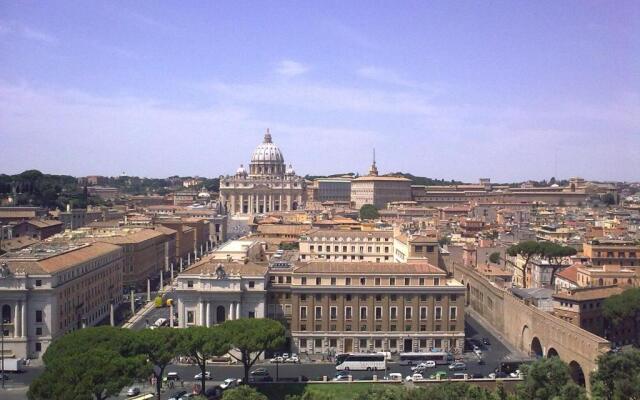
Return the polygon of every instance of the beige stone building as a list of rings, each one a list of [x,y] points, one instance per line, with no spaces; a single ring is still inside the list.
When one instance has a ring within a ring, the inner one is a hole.
[[[447,277],[445,272],[429,264],[312,262],[299,264],[291,269],[271,270],[269,274],[269,283],[267,316],[281,320],[289,326],[292,351],[312,353],[386,351],[394,352],[427,351],[433,348],[444,348],[457,352],[462,351],[464,343],[464,285]]]
[[[299,245],[300,261],[314,261],[363,262],[389,263],[394,261],[393,252],[393,230],[372,231],[338,230],[315,229],[300,236]]]
[[[388,203],[402,201],[409,201],[412,199],[411,192],[411,180],[402,177],[384,176],[379,176],[374,156],[374,159],[368,175],[359,177],[351,181],[351,202],[357,210],[365,204],[371,204],[380,209],[386,208]]]
[[[0,310],[4,323],[4,342],[5,356],[21,358],[40,358],[52,340],[68,332],[87,326],[95,325],[109,316],[111,307],[120,303],[122,298],[122,283],[123,251],[121,247],[109,243],[73,244],[42,243],[14,253],[8,253],[0,257]]]
[[[230,214],[258,214],[276,211],[290,211],[303,207],[306,195],[306,186],[304,178],[297,176],[291,165],[286,167],[284,158],[278,146],[273,143],[271,135],[267,129],[263,143],[257,146],[253,153],[248,171],[241,165],[234,176],[220,176],[220,189],[221,203]]]

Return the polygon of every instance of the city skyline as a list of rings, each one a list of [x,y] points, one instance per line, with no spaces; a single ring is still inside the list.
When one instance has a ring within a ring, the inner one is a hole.
[[[541,2],[533,4],[500,3],[490,5],[404,3],[404,7],[338,5],[320,10],[313,4],[304,9],[217,4],[185,9],[176,4],[99,4],[89,10],[67,3],[7,4],[0,20],[0,50],[12,56],[0,67],[0,134],[3,146],[13,150],[0,159],[0,172],[12,174],[34,168],[50,173],[116,176],[122,174],[155,177],[196,175],[212,177],[234,173],[268,128],[298,174],[366,173],[375,146],[380,174],[401,171],[427,177],[473,181],[486,176],[495,181],[510,182],[579,176],[594,180],[638,180],[640,138],[639,54],[640,40],[631,33],[638,28],[639,4],[632,2],[583,2],[565,3]]]

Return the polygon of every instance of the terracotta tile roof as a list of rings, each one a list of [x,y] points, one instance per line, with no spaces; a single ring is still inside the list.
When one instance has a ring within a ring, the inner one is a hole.
[[[6,239],[2,240],[2,247],[1,245],[2,250],[9,252],[22,249],[39,242],[39,240],[25,236],[11,239]]]
[[[553,295],[554,298],[567,300],[580,301],[603,299],[607,298],[613,295],[622,293],[624,289],[617,286],[606,286],[604,287],[590,287],[575,289],[568,292],[560,292]]]
[[[27,221],[26,222],[36,227],[40,228],[44,228],[54,226],[58,226],[62,225],[62,222],[57,220],[47,220],[35,219],[31,219]]]
[[[179,275],[189,275],[214,274],[219,265],[222,265],[228,275],[257,276],[264,276],[268,269],[267,265],[250,262],[246,264],[216,260],[212,258],[205,258],[186,269]]]
[[[162,225],[157,225],[153,228],[156,230],[161,232],[166,235],[173,235],[177,233],[177,231],[175,230]]]
[[[381,274],[379,275],[392,274],[422,275],[426,274],[447,275],[444,271],[428,263],[380,263],[358,262],[329,262],[315,261],[306,263],[298,263],[294,269],[294,273],[323,273],[346,274]]]
[[[272,225],[258,225],[257,230],[259,233],[266,234],[291,234],[298,235],[303,233],[311,229],[309,225],[286,225],[274,224]]]
[[[570,282],[578,284],[577,283],[577,278],[578,268],[582,265],[578,264],[574,264],[557,273],[557,276],[566,280]]]
[[[353,179],[352,182],[369,181],[390,181],[407,182],[411,182],[411,180],[403,177],[387,176],[373,176],[365,175],[367,176],[363,176]]]
[[[139,243],[148,240],[156,238],[163,237],[164,233],[151,229],[144,229],[139,231],[130,233],[126,235],[121,236],[103,237],[99,237],[95,238],[96,241],[110,243],[118,244],[131,243]]]
[[[314,229],[306,233],[306,236],[322,238],[323,237],[328,238],[332,237],[336,238],[341,237],[368,237],[393,238],[393,230],[375,231],[349,230],[327,229]]]
[[[36,212],[34,211],[10,211],[0,210],[0,218],[5,218],[24,219],[28,219],[32,218],[36,216]]]

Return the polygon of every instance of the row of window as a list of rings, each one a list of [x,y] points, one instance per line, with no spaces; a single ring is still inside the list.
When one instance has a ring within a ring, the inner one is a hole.
[[[354,238],[348,237],[344,239],[340,237],[328,237],[330,238],[322,237],[323,238],[315,237],[302,237],[301,240],[305,240],[320,241],[324,242],[329,241],[356,241],[383,242],[381,241],[387,242],[391,241],[389,237],[377,237],[369,236],[365,238],[358,237]],[[314,246],[311,246],[312,251]],[[320,250],[322,246],[319,246]]]
[[[383,345],[383,339],[376,339],[370,340],[362,337],[358,342],[360,349],[367,349],[370,342],[375,349],[382,349]],[[315,348],[322,348],[323,344],[323,339],[319,338],[315,338],[312,342]],[[398,339],[389,339],[389,349],[398,349]],[[334,338],[329,338],[329,348],[338,348],[338,339]],[[419,348],[427,350],[427,339],[418,339]],[[433,339],[433,347],[438,348],[442,348],[442,339]],[[301,337],[300,342],[300,348],[305,349],[309,343],[307,339]],[[412,347],[404,349],[406,351],[411,351]],[[400,343],[404,343],[401,340]]]
[[[605,257],[611,258],[615,257],[614,256],[614,252],[607,252]],[[629,254],[628,258],[636,258],[636,253],[635,251],[633,252],[629,252]],[[625,258],[625,252],[618,252],[617,255],[618,258]],[[602,252],[598,251],[597,253],[596,251],[596,257],[604,257],[604,252]]]
[[[336,245],[334,247],[333,253],[337,253],[341,252],[346,253],[348,252],[348,246],[342,246],[342,251],[340,251],[340,246]],[[324,249],[323,245],[318,245],[317,252],[322,252],[331,253],[331,245],[326,245],[326,250],[322,250]],[[383,248],[380,246],[375,246],[375,252],[379,253],[383,252],[380,250],[384,249],[384,253],[390,253],[390,249],[388,245]],[[374,248],[373,246],[366,246],[366,253],[372,253]],[[365,246],[358,246],[358,253],[365,253]],[[350,246],[350,252],[355,254],[356,250],[356,246]],[[310,244],[310,252],[315,252],[315,246]]]
[[[383,307],[379,306],[374,306],[374,320],[382,320],[384,316]],[[329,320],[338,320],[338,306],[329,306]],[[390,306],[388,313],[389,319],[393,320],[398,319],[398,306]],[[344,306],[344,319],[349,320],[353,319],[353,306]],[[404,320],[412,319],[414,315],[412,306],[404,306]],[[424,306],[419,306],[419,320],[425,320],[428,318],[428,307]],[[443,307],[439,306],[434,306],[434,316],[435,320],[442,320],[443,314]],[[368,318],[368,306],[360,306],[359,311],[359,319],[364,320]],[[314,319],[318,320],[323,318],[323,306],[315,306],[314,311]],[[457,306],[449,306],[449,320],[453,321],[457,319]],[[308,306],[300,306],[300,320],[307,320],[308,316]]]
[[[410,323],[404,325],[404,332],[410,332],[415,331],[414,326]],[[398,327],[395,323],[389,324],[389,332],[399,332]],[[360,332],[369,332],[370,330],[368,324],[362,324],[360,327]],[[421,332],[427,332],[427,324],[420,324],[417,329]],[[337,324],[329,324],[329,332],[337,332]],[[322,324],[315,324],[315,332],[320,332],[324,331]],[[442,325],[436,323],[432,331],[438,332],[442,331]],[[383,332],[382,325],[378,324],[374,326],[374,332]],[[351,324],[344,324],[344,331],[349,332],[353,331]],[[450,332],[457,332],[456,325],[449,325],[448,327]],[[299,331],[307,331],[307,324],[301,323]]]
[[[437,294],[433,296],[436,302],[440,302],[448,297],[445,295]],[[413,295],[408,294],[402,297],[405,302],[409,302],[413,301]],[[424,302],[428,301],[429,295],[425,294],[420,294],[420,301]],[[449,301],[453,302],[457,301],[457,295],[452,293],[449,297]],[[375,294],[375,302],[382,302],[382,294]],[[397,294],[389,294],[389,301],[397,301]],[[367,301],[368,295],[363,294],[359,296],[359,301]],[[316,293],[314,297],[316,301],[322,301],[322,294]],[[337,294],[333,293],[329,295],[330,300],[335,301],[337,300]],[[307,301],[307,295],[302,293],[299,297],[300,301]],[[345,294],[345,301],[352,301],[353,295],[349,294]],[[289,298],[287,292],[285,298]]]
[[[380,286],[384,283],[387,286],[394,286],[399,282],[403,282],[405,286],[409,286],[416,280],[410,277],[398,278],[394,277],[386,278],[375,277],[375,278],[360,277],[358,281],[360,286],[365,286],[372,281],[375,286]],[[327,283],[327,278],[319,277],[315,277],[315,285],[320,285],[325,284],[336,285],[338,281],[337,277],[330,277]],[[423,286],[431,282],[435,286],[439,286],[441,282],[440,277],[434,277],[427,282],[427,278],[420,277],[422,278],[418,278],[418,285]],[[345,277],[343,282],[341,277],[341,283],[344,282],[344,285],[348,286],[352,285],[353,279],[352,277]],[[301,285],[306,285],[308,281],[306,277],[301,277]]]

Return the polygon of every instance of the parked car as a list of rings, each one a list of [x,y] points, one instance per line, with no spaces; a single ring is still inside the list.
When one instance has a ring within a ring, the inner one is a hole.
[[[286,360],[281,356],[277,356],[275,357],[270,359],[270,363],[282,363]]]
[[[467,374],[461,373],[454,373],[451,377],[452,380],[456,380],[465,379],[465,375]]]
[[[430,361],[423,362],[414,367],[411,368],[413,372],[414,371],[420,369],[424,370],[424,369],[428,368],[432,368],[436,367],[436,365],[435,361],[429,360]]]
[[[240,379],[232,378],[226,378],[220,385],[221,389],[224,390],[229,389],[235,387],[241,382],[238,381],[242,381]]]
[[[483,339],[482,337],[482,343],[487,346],[491,345],[490,344],[490,342],[488,338],[484,337]]]
[[[385,376],[385,380],[396,381],[402,381],[402,374],[400,373],[390,373],[389,375]]]
[[[467,367],[465,363],[463,362],[455,362],[449,365],[449,369],[454,371],[459,370],[466,370]]]
[[[127,391],[127,396],[136,396],[140,394],[140,388],[136,386],[131,386]]]
[[[344,371],[341,371],[336,374],[332,380],[335,381],[348,381],[350,376],[349,374]]]
[[[408,375],[405,379],[406,382],[412,382],[424,380],[424,378],[422,374],[419,373],[415,373],[411,375]]]
[[[487,376],[491,379],[503,378],[507,378],[509,376],[507,373],[500,371],[492,373],[491,373]]]
[[[182,390],[183,391],[178,391],[172,394],[168,399],[169,400],[178,400],[187,393],[186,391]]]
[[[468,376],[471,378],[476,379],[481,379],[485,377],[481,374],[479,373],[475,373]]]
[[[522,374],[520,370],[518,368],[517,370],[509,374],[509,377],[514,378],[520,378]]]
[[[257,368],[250,372],[250,375],[255,376],[268,376],[269,374],[268,370],[265,368],[259,367],[261,368]]]
[[[182,380],[177,372],[168,372],[166,378],[164,378],[168,381],[173,380],[173,381],[177,381]]]
[[[285,363],[300,363],[300,361],[297,355],[293,354],[292,355],[284,360]]]
[[[437,372],[429,377],[429,379],[446,379],[448,375],[447,372],[443,371],[437,371]]]
[[[288,357],[289,359],[289,354],[287,353],[283,353],[282,356],[282,358],[286,360]]]
[[[206,371],[205,374],[205,379],[207,380],[211,380],[212,378],[211,373],[208,371]],[[200,381],[202,378],[202,372],[199,373],[194,376],[194,378],[195,380]]]

